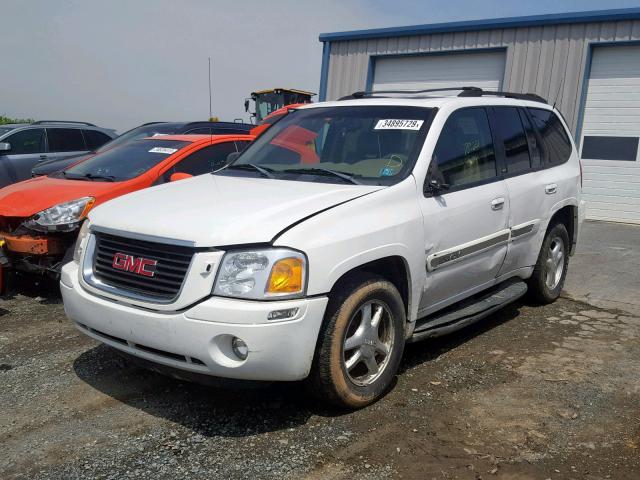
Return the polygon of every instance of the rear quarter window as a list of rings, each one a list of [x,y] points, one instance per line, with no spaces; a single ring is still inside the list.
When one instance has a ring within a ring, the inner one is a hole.
[[[546,163],[552,166],[564,163],[569,160],[572,150],[572,145],[569,137],[559,117],[551,110],[532,108],[528,108],[528,111],[531,116],[534,126],[542,139],[544,155]]]

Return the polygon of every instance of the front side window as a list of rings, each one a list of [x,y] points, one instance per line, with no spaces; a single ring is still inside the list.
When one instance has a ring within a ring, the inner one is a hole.
[[[38,128],[34,128],[17,132],[4,139],[3,142],[8,142],[11,146],[11,150],[6,154],[32,154],[45,152],[45,140],[44,129]]]
[[[158,139],[146,139],[134,141],[114,148],[98,154],[61,172],[55,172],[52,176],[76,180],[117,181],[129,180],[143,174],[190,143],[188,142],[169,140],[162,140],[160,136]]]
[[[496,126],[497,133],[503,145],[507,171],[508,174],[515,174],[529,171],[531,167],[529,148],[519,113],[516,107],[494,107]]]
[[[380,185],[392,185],[405,178],[411,171],[428,130],[433,109],[418,107],[388,106],[347,106],[302,109],[290,113],[276,123],[247,147],[236,162],[219,173],[226,175],[260,175],[257,171],[250,172],[256,166],[278,179],[341,183],[360,183]]]
[[[571,154],[572,149],[571,142],[562,123],[556,114],[551,110],[532,108],[528,109],[535,127],[538,131],[542,139],[544,148],[546,161],[552,165],[562,164],[568,160]]]
[[[447,120],[436,145],[433,158],[437,165],[440,172],[444,178],[445,183],[452,187],[468,186],[490,180],[497,176],[495,152],[486,110],[481,108],[468,108],[454,112]]]
[[[164,180],[168,181],[173,173],[184,173],[195,176],[213,172],[213,171],[223,167],[226,163],[228,155],[237,151],[234,142],[226,142],[205,147],[193,153],[171,167],[163,176]]]
[[[80,129],[62,128],[47,128],[47,135],[49,146],[49,152],[65,152],[82,151],[86,150],[84,140]]]

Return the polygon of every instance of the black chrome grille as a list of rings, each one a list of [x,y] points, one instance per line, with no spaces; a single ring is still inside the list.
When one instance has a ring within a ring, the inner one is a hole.
[[[179,293],[195,250],[194,248],[139,240],[115,236],[103,233],[95,233],[96,243],[93,265],[94,276],[103,283],[130,292],[166,301],[175,298]],[[153,271],[153,276],[147,276],[137,273],[114,268],[114,257],[117,253],[157,261]]]

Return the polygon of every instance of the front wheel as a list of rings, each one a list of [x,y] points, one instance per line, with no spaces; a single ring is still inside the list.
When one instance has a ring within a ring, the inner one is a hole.
[[[403,301],[396,287],[381,276],[357,275],[342,283],[331,297],[320,334],[312,371],[308,381],[313,394],[337,406],[349,408],[359,408],[374,402],[384,394],[393,382],[399,366],[404,348],[406,315]]]
[[[529,291],[532,297],[539,303],[546,304],[553,302],[559,297],[565,281],[568,265],[569,237],[565,225],[561,223],[552,226],[546,233],[532,277],[528,280]]]

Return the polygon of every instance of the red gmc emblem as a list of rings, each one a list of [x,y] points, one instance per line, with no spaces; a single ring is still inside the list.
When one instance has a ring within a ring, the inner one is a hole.
[[[141,257],[134,257],[130,255],[118,252],[114,254],[113,258],[112,267],[115,269],[130,272],[149,277],[155,277],[155,268],[157,264],[157,260],[148,259]]]

